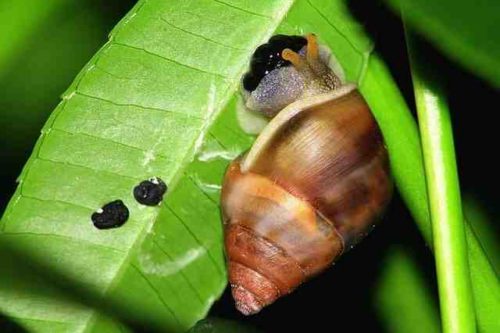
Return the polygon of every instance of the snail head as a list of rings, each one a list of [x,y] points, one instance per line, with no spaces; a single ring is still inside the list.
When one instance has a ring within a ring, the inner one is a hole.
[[[273,117],[283,108],[299,99],[312,96],[333,90],[341,86],[340,80],[328,66],[328,56],[322,55],[315,34],[309,34],[304,37],[298,36],[288,36],[278,35],[271,38],[269,42],[258,48],[254,54],[251,64],[251,69],[245,76],[243,80],[243,92],[246,107],[251,110],[262,113],[269,117]]]

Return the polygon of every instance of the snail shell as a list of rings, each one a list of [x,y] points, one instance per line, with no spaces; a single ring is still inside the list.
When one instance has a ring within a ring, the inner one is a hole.
[[[366,103],[354,85],[344,85],[339,88],[295,101],[277,114],[259,136],[249,152],[231,163],[225,176],[222,191],[222,210],[224,222],[225,246],[228,263],[229,279],[237,309],[247,315],[255,313],[278,298],[289,293],[302,283],[330,266],[345,250],[350,248],[370,231],[379,218],[390,199],[392,191],[387,152],[379,128]]]

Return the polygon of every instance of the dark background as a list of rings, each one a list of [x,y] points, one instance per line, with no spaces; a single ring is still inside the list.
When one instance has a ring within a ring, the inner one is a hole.
[[[43,124],[59,101],[59,95],[65,90],[82,67],[107,39],[107,34],[136,1],[130,0],[116,0],[108,1],[87,0],[68,4],[41,24],[30,40],[16,56],[15,64],[0,79],[0,165],[0,211],[3,211],[16,186],[15,179],[29,156]],[[374,288],[385,256],[393,244],[399,244],[413,254],[428,282],[429,289],[436,295],[432,257],[400,199],[396,195],[381,226],[328,271],[302,286],[295,292],[254,316],[245,318],[235,310],[229,289],[213,307],[211,315],[245,322],[265,332],[342,330],[379,332],[384,328],[377,319],[373,299]],[[428,52],[428,63],[437,63],[446,86],[454,125],[458,165],[464,197],[477,202],[491,222],[498,214],[498,156],[499,131],[497,121],[499,94],[485,82],[459,67],[435,50]],[[378,2],[349,1],[353,14],[366,25],[367,30],[377,41],[377,50],[388,64],[409,105],[413,107],[414,103],[402,25],[399,19]],[[498,235],[498,226],[493,226],[494,234]]]

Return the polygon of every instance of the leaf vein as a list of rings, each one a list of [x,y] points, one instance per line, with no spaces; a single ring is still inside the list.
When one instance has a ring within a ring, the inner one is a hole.
[[[261,17],[269,19],[273,19],[273,17],[250,11],[246,9],[240,7],[227,3],[220,0],[211,0],[215,2],[226,6],[252,15]]]
[[[182,28],[176,25],[175,25],[163,17],[160,17],[161,22],[162,21],[171,27],[175,29],[183,32],[190,35],[204,40],[223,47],[238,51],[247,51],[246,49],[234,47],[235,46],[228,45],[215,40],[211,39],[200,34],[198,34]]]
[[[183,268],[181,268],[180,271],[179,271],[183,278],[186,282],[187,284],[193,292],[195,294],[202,305],[204,304],[203,299],[196,288],[193,285],[189,279],[188,279],[183,270]],[[153,243],[159,248],[161,252],[165,254],[172,262],[173,260],[173,259],[171,255],[161,246],[159,245],[157,241],[153,239]]]
[[[73,237],[66,235],[55,234],[47,233],[25,232],[13,232],[5,231],[0,235],[13,236],[30,236],[41,237],[58,238],[64,240],[69,240],[87,244],[100,248],[113,251],[121,254],[125,253],[125,251],[112,247],[93,242],[89,240]]]
[[[91,212],[95,210],[95,208],[91,208],[80,204],[77,204],[66,201],[54,199],[45,199],[29,195],[24,194],[21,186],[20,197],[24,198],[38,201],[43,202],[52,202],[70,205],[78,208],[82,208],[91,211]]]
[[[142,178],[125,175],[111,171],[102,169],[97,169],[79,164],[72,163],[65,161],[60,161],[42,157],[38,156],[37,158],[42,161],[49,162],[57,164],[70,166],[72,167],[81,168],[92,171],[98,173],[104,173],[116,176],[121,177],[127,178],[133,180],[139,180]]]
[[[172,316],[177,323],[179,325],[180,325],[180,321],[175,312],[166,302],[163,298],[161,294],[156,288],[153,284],[143,272],[137,267],[133,264],[130,264],[146,282],[158,297],[164,306],[172,315]]]
[[[94,135],[86,133],[80,132],[72,132],[68,131],[58,128],[54,128],[51,130],[67,134],[69,135],[82,136],[103,141],[106,142],[115,144],[125,148],[134,150],[138,151],[142,153],[146,153],[146,152],[154,147],[154,145],[148,149],[145,149],[129,145],[107,138],[101,137]],[[96,171],[102,171],[121,176],[133,179],[139,179],[138,177],[134,177],[126,175],[119,174],[111,171],[103,170],[99,169],[99,170],[86,167],[90,169]],[[173,161],[170,157],[165,156],[161,154],[155,154],[155,157],[159,157],[163,158],[168,161]],[[60,161],[48,160],[54,162],[62,162],[71,165],[85,167],[85,166],[81,165],[77,165]],[[39,154],[38,158],[43,159]]]
[[[220,205],[204,191],[200,185],[191,174],[185,173],[185,176],[189,178],[189,179],[200,191],[207,199],[217,207]]]
[[[121,80],[125,80],[130,81],[138,79],[135,77],[131,77],[121,76],[116,74],[109,71],[105,68],[99,65],[97,61],[92,68],[92,69],[96,69],[116,79]]]
[[[165,202],[165,207],[167,207],[171,212],[181,223],[185,228],[191,235],[196,242],[197,242],[199,246],[203,247],[207,253],[207,254],[214,265],[219,274],[224,275],[224,274],[221,270],[221,269],[211,254],[209,250],[200,240],[179,215],[166,203]]]
[[[134,107],[146,110],[151,110],[161,112],[169,113],[182,116],[187,118],[191,118],[200,120],[204,120],[204,118],[181,112],[155,107],[145,106],[137,104],[129,103],[121,103],[117,102],[101,97],[95,96],[79,91],[75,91],[75,95],[78,95],[92,99],[98,100],[109,103],[116,106],[123,107]]]
[[[150,51],[144,48],[130,45],[115,41],[113,41],[112,44],[115,45],[140,51],[168,62],[174,63],[175,64],[192,70],[195,71],[214,76],[221,78],[224,80],[228,80],[228,77],[225,76],[218,73],[216,73],[208,71],[195,67],[191,66],[161,55]]]

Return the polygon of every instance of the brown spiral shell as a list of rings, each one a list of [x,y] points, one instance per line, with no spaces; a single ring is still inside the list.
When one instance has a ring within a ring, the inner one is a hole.
[[[231,163],[225,176],[222,192],[222,209],[224,221],[225,247],[228,261],[229,279],[237,308],[246,315],[255,313],[278,298],[289,293],[304,281],[326,269],[347,249],[351,247],[369,232],[377,221],[390,199],[392,191],[387,152],[379,129],[365,101],[354,85],[346,85],[336,90],[292,103],[278,114],[259,136],[249,152]]]

